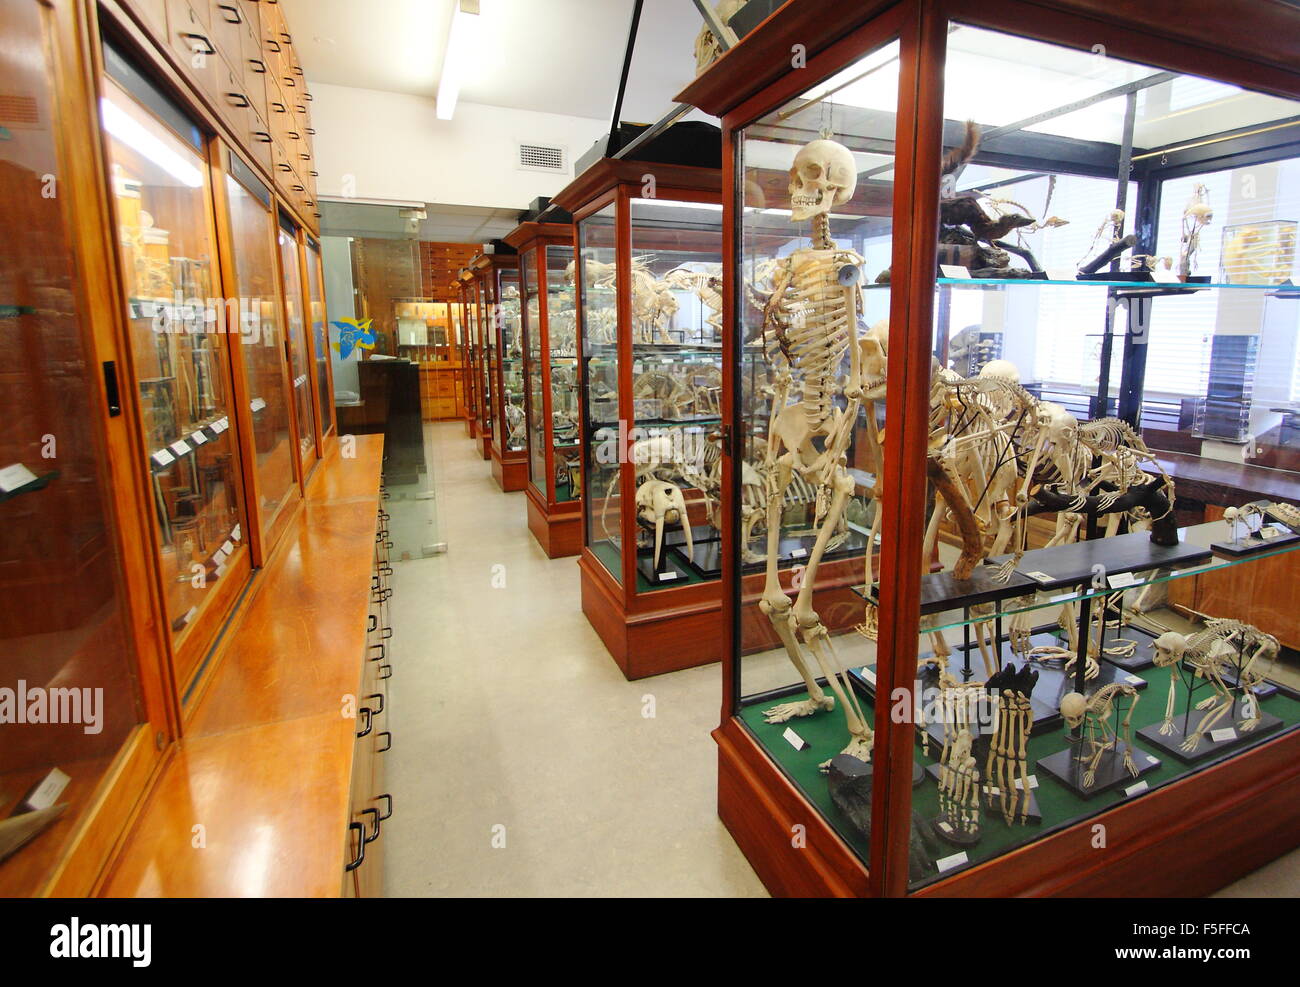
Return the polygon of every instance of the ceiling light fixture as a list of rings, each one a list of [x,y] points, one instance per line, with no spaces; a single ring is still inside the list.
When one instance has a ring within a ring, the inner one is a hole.
[[[479,46],[481,21],[479,0],[456,0],[455,6],[436,98],[436,114],[439,120],[452,120],[464,74]]]

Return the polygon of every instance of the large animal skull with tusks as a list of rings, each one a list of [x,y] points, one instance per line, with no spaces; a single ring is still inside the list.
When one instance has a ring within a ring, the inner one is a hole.
[[[844,204],[851,199],[856,186],[857,170],[852,153],[840,143],[825,139],[818,139],[807,144],[797,153],[790,171],[789,189],[793,222],[803,221],[820,214],[829,213],[832,207]]]
[[[683,530],[688,557],[693,554],[692,530],[689,520],[683,493],[676,485],[664,481],[651,479],[641,484],[637,489],[635,498],[638,517],[654,526],[654,568],[658,569],[665,523],[680,524]]]

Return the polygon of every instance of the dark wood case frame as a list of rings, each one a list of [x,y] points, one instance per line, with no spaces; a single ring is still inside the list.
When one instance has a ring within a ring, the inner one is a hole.
[[[466,272],[468,280],[466,287],[467,308],[474,325],[474,335],[477,345],[477,358],[475,368],[478,398],[477,403],[477,445],[484,461],[491,461],[493,443],[492,400],[495,383],[490,377],[488,359],[488,339],[487,311],[485,301],[485,272],[472,269]]]
[[[636,552],[621,552],[622,583],[615,579],[590,549],[591,538],[585,509],[579,563],[583,611],[626,677],[633,679],[715,662],[721,654],[720,584],[717,580],[637,593]],[[654,174],[659,198],[708,203],[719,202],[722,175],[716,170],[606,158],[596,162],[552,200],[573,215],[575,258],[580,221],[613,203],[616,211],[616,259],[619,282],[617,304],[618,388],[620,413],[627,418],[634,405],[632,398],[631,230],[630,201],[638,196],[646,174]],[[590,476],[586,368],[583,354],[582,289],[580,278],[576,288],[582,434],[582,487],[585,497],[590,490]],[[636,544],[636,519],[632,511],[620,510],[620,536],[623,546]],[[620,490],[635,491],[633,466],[625,461],[620,468]]]
[[[1205,0],[1177,5],[1163,0],[1118,11],[1096,0],[984,3],[979,0],[910,0],[845,7],[831,20],[816,0],[789,0],[677,97],[723,118],[724,188],[739,187],[737,132],[862,55],[897,37],[900,42],[898,121],[915,121],[897,133],[887,414],[890,424],[881,493],[885,529],[895,532],[881,547],[877,692],[911,689],[917,655],[924,518],[899,506],[923,501],[926,483],[924,468],[940,167],[946,32],[949,19],[1086,51],[1101,43],[1110,56],[1220,80],[1285,97],[1300,99],[1300,11],[1277,4],[1231,12]],[[1201,895],[1221,886],[1300,843],[1300,806],[1292,787],[1300,777],[1300,731],[1293,730],[1242,754],[919,890],[917,896],[1080,895]],[[907,896],[914,728],[877,712],[874,759],[876,767],[869,866],[864,864],[780,770],[738,718],[741,609],[737,543],[739,491],[734,423],[724,449],[723,618],[723,702],[719,729],[719,814],[768,888],[775,894]],[[740,219],[731,193],[724,196],[725,321],[730,333],[724,368],[724,422],[735,423],[739,404],[736,261]],[[1099,855],[1092,846],[1093,826],[1106,825],[1109,853]],[[806,69],[790,70],[794,45],[807,50]],[[806,848],[793,848],[790,828],[806,826]]]
[[[505,436],[509,433],[505,423],[504,378],[502,369],[503,339],[496,315],[497,308],[501,303],[501,277],[504,270],[518,270],[518,257],[512,254],[493,254],[477,256],[472,263],[480,292],[480,315],[484,331],[492,334],[496,365],[491,368],[492,399],[487,410],[492,423],[489,450],[494,478],[504,492],[522,491],[527,485],[527,449],[520,451],[509,451],[504,448]]]
[[[570,224],[524,222],[504,239],[518,251],[521,279],[520,284],[521,304],[526,306],[527,300],[523,292],[524,265],[531,263],[529,278],[534,278],[539,294],[537,325],[527,325],[523,346],[525,365],[525,405],[528,422],[540,413],[545,446],[545,491],[538,490],[529,478],[533,436],[532,428],[527,429],[527,452],[525,460],[525,489],[529,529],[550,559],[580,554],[582,546],[582,498],[565,501],[556,500],[555,453],[553,435],[553,398],[550,384],[552,371],[547,286],[546,249],[551,246],[574,247],[573,228]],[[532,407],[532,389],[530,383],[529,335],[537,333],[542,382],[542,409]]]
[[[471,439],[476,439],[478,434],[477,421],[479,385],[476,378],[478,353],[478,347],[472,323],[468,298],[470,281],[466,272],[462,271],[454,283],[458,299],[453,303],[459,310],[464,353],[462,364],[464,402],[464,420],[467,436]]]

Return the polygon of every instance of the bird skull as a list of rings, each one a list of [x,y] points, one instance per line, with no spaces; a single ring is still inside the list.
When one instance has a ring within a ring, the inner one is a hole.
[[[817,139],[805,145],[796,155],[790,173],[789,189],[793,222],[802,221],[830,211],[832,207],[848,202],[856,188],[857,172],[852,153],[840,143],[825,139]]]

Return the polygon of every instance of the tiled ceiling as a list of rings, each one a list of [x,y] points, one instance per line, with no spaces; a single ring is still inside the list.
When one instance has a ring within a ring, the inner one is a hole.
[[[401,213],[405,206],[322,199],[321,231],[323,235],[349,236],[386,239],[413,239],[429,241],[479,244],[502,237],[518,225],[519,210],[488,209],[479,207],[427,204],[423,207],[427,215],[416,230],[412,230],[408,221]]]

